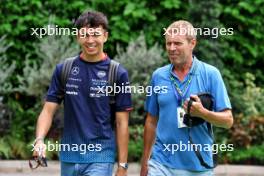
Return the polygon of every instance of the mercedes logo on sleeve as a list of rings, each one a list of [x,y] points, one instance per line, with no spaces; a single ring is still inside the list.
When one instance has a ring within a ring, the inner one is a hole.
[[[72,74],[75,75],[79,74],[79,67],[73,67],[71,71]]]

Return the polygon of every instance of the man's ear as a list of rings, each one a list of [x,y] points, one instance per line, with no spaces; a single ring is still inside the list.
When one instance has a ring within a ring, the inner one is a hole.
[[[109,33],[107,32],[104,33],[104,39],[105,37],[104,42],[106,42],[107,41]]]
[[[192,49],[194,49],[197,43],[197,40],[196,39],[192,39],[191,41],[191,45]]]

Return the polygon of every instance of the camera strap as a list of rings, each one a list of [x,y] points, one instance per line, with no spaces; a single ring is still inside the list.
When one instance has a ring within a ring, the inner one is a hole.
[[[213,166],[208,165],[204,160],[199,150],[194,150],[195,153],[201,165],[208,169],[212,169],[216,167],[217,165],[217,154],[213,154]],[[188,132],[189,140],[191,144],[194,144],[192,138],[190,134],[190,128],[188,128]],[[207,123],[207,126],[211,124]]]
[[[196,69],[198,64],[195,61],[195,57],[193,60],[193,64],[194,64],[192,72],[189,74],[187,82],[184,87],[183,90],[181,90],[176,81],[174,77],[171,72],[170,79],[172,82],[174,86],[172,87],[175,87],[174,92],[175,95],[178,102],[178,105],[183,106],[184,100],[185,94],[186,96],[187,91],[190,86],[189,86],[192,80],[194,73],[195,75]],[[169,70],[173,70],[174,69],[172,68]],[[173,65],[171,66],[173,67]],[[178,97],[179,95],[179,99]]]
[[[213,166],[208,165],[204,160],[199,150],[194,150],[195,153],[201,165],[208,169],[212,169],[216,167],[217,165],[217,154],[213,154]],[[208,130],[208,132],[213,139],[213,143],[215,143],[212,130],[212,127],[210,123],[206,122]],[[193,101],[191,100],[189,100],[187,108],[187,113],[190,114],[190,109]],[[190,129],[192,128],[188,128],[188,134],[190,143],[194,145],[190,132]],[[192,121],[189,122],[192,123]]]

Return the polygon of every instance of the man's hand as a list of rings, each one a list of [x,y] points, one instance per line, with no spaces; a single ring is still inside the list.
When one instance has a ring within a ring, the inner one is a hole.
[[[115,176],[127,176],[127,169],[125,169],[119,166],[117,169]]]
[[[203,118],[205,113],[205,111],[207,111],[203,106],[200,99],[197,95],[191,95],[190,97],[194,99],[196,101],[193,101],[191,106],[190,109],[190,115],[193,116],[199,117]],[[185,101],[184,106],[183,105],[185,112],[187,112],[188,102],[189,101]]]
[[[48,132],[51,126],[53,118],[54,115],[59,106],[59,104],[51,102],[45,102],[44,106],[38,118],[36,130],[36,141],[32,145],[34,148],[33,156],[41,156],[45,157],[46,155],[46,146],[44,143],[44,138]]]
[[[44,140],[39,140],[34,144],[33,145],[33,156],[37,156],[44,157],[45,159],[46,155],[46,144],[42,141]]]
[[[191,95],[191,97],[196,101],[193,101],[190,111],[191,116],[197,116],[202,118],[206,121],[218,127],[228,128],[226,129],[228,129],[232,127],[233,123],[233,117],[231,109],[223,109],[222,111],[218,112],[210,111],[203,107],[201,101],[197,95]],[[185,101],[184,106],[183,106],[186,112],[187,112],[188,102],[189,101]]]
[[[148,172],[148,164],[144,163],[142,163],[141,166],[140,176],[147,176]]]

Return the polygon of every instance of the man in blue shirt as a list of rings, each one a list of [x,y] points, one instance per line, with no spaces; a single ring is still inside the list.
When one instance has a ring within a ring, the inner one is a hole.
[[[207,122],[218,127],[229,128],[233,125],[233,118],[231,110],[231,106],[223,80],[219,71],[215,67],[200,61],[192,54],[196,44],[196,37],[192,24],[186,21],[181,20],[173,23],[168,27],[165,34],[166,48],[171,64],[159,68],[153,73],[151,81],[151,86],[167,86],[167,92],[152,92],[152,95],[147,97],[144,109],[148,112],[145,124],[144,135],[144,150],[142,159],[141,176],[158,176],[187,175],[213,175],[213,168],[212,150],[203,150],[205,146],[212,146],[213,142],[212,136],[209,132]],[[188,101],[191,97],[194,101],[190,108],[190,116],[201,117],[205,122],[199,125],[188,128],[182,120],[183,114],[187,112]],[[198,96],[199,93],[210,93],[214,100],[213,111],[204,108]],[[199,149],[202,159],[212,168],[208,169],[201,164],[194,150],[192,143],[201,146]],[[190,142],[189,134],[193,140]]]
[[[63,63],[57,65],[52,77],[52,80],[48,91],[43,109],[39,116],[36,131],[35,150],[33,155],[39,154],[38,150],[45,148],[44,139],[51,125],[53,116],[60,103],[64,100],[64,129],[60,146],[61,174],[63,176],[81,175],[98,176],[112,176],[113,165],[115,159],[116,147],[118,150],[118,168],[116,174],[118,176],[125,176],[127,172],[128,138],[128,119],[131,108],[131,97],[130,93],[116,93],[114,106],[116,122],[116,129],[111,124],[111,120],[110,97],[101,89],[109,85],[108,78],[110,59],[103,51],[103,47],[108,37],[108,24],[106,16],[99,12],[85,12],[76,20],[75,25],[78,30],[77,40],[83,51],[74,59],[71,70],[65,85],[63,85],[61,78]],[[117,71],[117,80],[115,84],[119,86],[128,82],[128,73],[120,64]],[[45,158],[45,149],[42,154]]]

